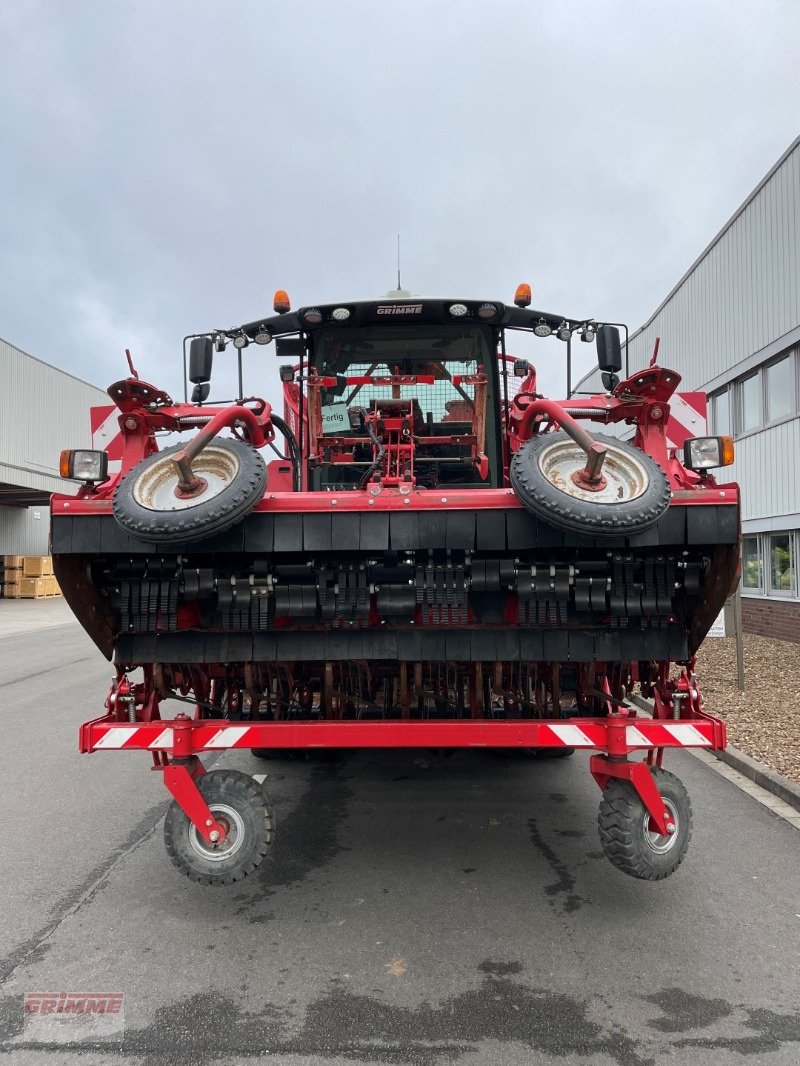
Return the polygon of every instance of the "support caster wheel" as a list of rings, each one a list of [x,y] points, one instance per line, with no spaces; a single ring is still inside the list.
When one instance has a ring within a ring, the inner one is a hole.
[[[202,776],[197,782],[197,787],[216,820],[225,825],[226,835],[220,844],[212,844],[205,841],[176,801],[171,804],[166,817],[164,828],[165,847],[170,857],[179,870],[192,880],[208,886],[227,885],[239,881],[259,866],[274,840],[275,830],[274,813],[266,798],[262,785],[243,772],[231,770],[213,770]]]
[[[660,835],[653,825],[649,814],[635,789],[629,782],[617,779],[610,780],[604,791],[599,811],[599,835],[603,850],[612,864],[628,875],[644,880],[657,881],[670,876],[682,862],[687,852],[692,832],[692,808],[687,790],[680,780],[672,774],[658,767],[652,767],[651,772],[675,826],[675,832],[667,836]]]

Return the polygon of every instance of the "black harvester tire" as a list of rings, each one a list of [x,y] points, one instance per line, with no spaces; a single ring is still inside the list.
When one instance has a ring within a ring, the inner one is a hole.
[[[649,816],[635,789],[629,782],[618,779],[611,779],[604,791],[599,811],[599,831],[600,841],[604,852],[613,865],[628,875],[644,880],[659,881],[673,874],[685,857],[692,834],[692,808],[688,792],[680,780],[669,772],[657,767],[651,767],[655,782],[677,826],[675,834],[669,837],[661,837],[648,829]]]
[[[192,462],[193,472],[201,476],[211,473],[214,481],[209,483],[209,490],[192,499],[180,502],[171,491],[179,479],[170,457],[184,446],[176,445],[147,457],[125,476],[116,489],[113,502],[113,513],[120,526],[138,539],[165,544],[176,544],[192,542],[226,530],[246,516],[263,496],[267,475],[264,459],[250,445],[238,440],[215,438]]]
[[[224,820],[232,832],[218,848],[205,842],[176,801],[172,801],[165,820],[164,837],[166,850],[176,867],[191,880],[210,886],[228,885],[241,880],[259,866],[273,842],[275,833],[275,817],[261,784],[244,772],[232,770],[214,770],[203,775],[197,782],[197,787],[217,820]]]
[[[596,494],[580,489],[573,484],[569,476],[561,477],[564,470],[580,469],[585,461],[585,455],[564,431],[542,433],[532,438],[514,455],[510,468],[510,482],[523,505],[536,516],[551,525],[584,535],[607,536],[641,533],[656,523],[669,507],[670,491],[667,477],[657,462],[633,445],[602,434],[594,434],[594,440],[605,445],[608,451],[602,472],[609,482],[608,490]],[[562,455],[562,470],[557,469],[556,458]]]

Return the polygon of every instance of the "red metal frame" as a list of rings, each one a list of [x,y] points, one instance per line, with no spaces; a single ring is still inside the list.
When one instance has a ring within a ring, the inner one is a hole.
[[[80,750],[84,753],[114,750],[163,751],[182,758],[208,751],[248,748],[340,748],[569,747],[605,751],[615,756],[624,756],[634,751],[674,747],[725,748],[726,740],[725,721],[703,712],[690,719],[662,720],[640,717],[631,712],[602,718],[511,720],[461,719],[454,720],[282,721],[259,722],[177,718],[132,723],[110,714],[85,723],[80,727]]]

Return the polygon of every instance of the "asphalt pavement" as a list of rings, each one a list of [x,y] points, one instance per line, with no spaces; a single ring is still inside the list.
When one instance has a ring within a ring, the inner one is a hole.
[[[262,1056],[281,1063],[515,1064],[540,1063],[797,1063],[800,1057],[800,832],[686,752],[668,756],[668,765],[688,786],[694,805],[694,836],[688,857],[673,878],[658,884],[637,882],[614,870],[601,854],[595,822],[599,797],[584,755],[546,764],[487,752],[365,752],[291,761],[258,761],[248,752],[226,752],[215,764],[263,774],[277,812],[278,836],[271,855],[253,876],[227,889],[202,888],[182,878],[163,851],[162,826],[167,793],[144,753],[77,754],[78,724],[100,714],[111,670],[80,628],[54,607],[14,622],[0,603],[0,803],[5,829],[0,884],[0,1050],[11,1063],[239,1063]],[[26,992],[124,992],[126,1029],[122,1042],[44,1042],[22,1020]]]

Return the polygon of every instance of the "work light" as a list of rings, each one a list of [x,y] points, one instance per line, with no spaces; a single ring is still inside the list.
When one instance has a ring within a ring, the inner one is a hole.
[[[106,451],[94,450],[65,450],[60,453],[59,472],[61,477],[91,483],[97,483],[106,481],[108,477],[108,459]]]
[[[693,470],[706,470],[731,465],[734,461],[734,449],[733,438],[729,436],[701,437],[687,439],[684,444],[684,466]]]

